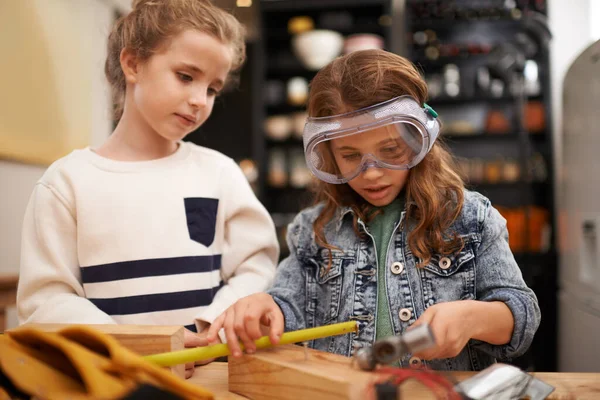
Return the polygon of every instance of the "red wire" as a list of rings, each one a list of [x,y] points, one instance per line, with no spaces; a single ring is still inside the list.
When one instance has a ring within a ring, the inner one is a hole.
[[[420,370],[411,369],[388,367],[382,367],[375,371],[383,377],[376,383],[381,383],[387,381],[398,386],[410,379],[415,379],[421,383],[434,393],[437,399],[444,400],[460,400],[463,398],[454,389],[454,385],[445,377],[439,373],[426,369],[418,369]]]

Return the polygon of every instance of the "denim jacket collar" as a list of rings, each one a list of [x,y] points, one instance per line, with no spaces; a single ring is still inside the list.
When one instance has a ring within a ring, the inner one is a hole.
[[[350,206],[343,206],[337,208],[335,218],[334,216],[335,228],[336,233],[339,233],[344,217],[348,214],[354,214],[354,212]]]
[[[335,232],[339,234],[343,221],[347,214],[354,214],[354,212],[350,206],[341,206],[343,207],[338,207],[337,211],[336,209],[336,214],[333,220],[335,223]],[[402,216],[403,218],[406,213],[408,208],[408,203],[406,203],[402,211]]]

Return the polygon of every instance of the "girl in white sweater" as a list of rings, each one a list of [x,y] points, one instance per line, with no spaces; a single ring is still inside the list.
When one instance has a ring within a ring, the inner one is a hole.
[[[23,229],[20,279],[18,291],[18,315],[21,322],[112,324],[184,325],[190,331],[204,332],[212,321],[239,298],[267,289],[272,282],[279,250],[272,220],[255,196],[241,171],[233,160],[217,152],[181,141],[185,136],[203,124],[211,113],[216,96],[224,89],[245,58],[243,29],[235,18],[205,0],[135,0],[132,12],[119,20],[110,35],[105,72],[114,90],[118,124],[109,139],[98,148],[77,150],[54,163],[36,185],[26,212]],[[187,346],[207,344],[186,330]]]

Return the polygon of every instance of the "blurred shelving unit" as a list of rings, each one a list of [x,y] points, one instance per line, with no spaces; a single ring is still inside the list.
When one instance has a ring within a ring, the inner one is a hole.
[[[442,140],[456,155],[469,187],[486,195],[507,219],[509,242],[526,281],[537,294],[542,312],[542,322],[530,352],[513,362],[526,370],[552,371],[556,369],[556,328],[557,252],[555,242],[553,147],[552,143],[550,69],[546,20],[548,13],[546,0],[262,0],[260,4],[261,42],[255,53],[261,61],[253,78],[253,87],[260,88],[254,111],[259,121],[254,124],[253,147],[261,162],[258,194],[276,222],[283,256],[287,255],[285,237],[287,225],[300,209],[310,204],[311,196],[307,188],[311,179],[304,162],[301,135],[308,84],[319,68],[307,68],[294,45],[294,38],[304,30],[333,30],[345,39],[358,34],[373,34],[383,39],[383,49],[402,53],[416,64],[427,80],[430,97],[428,102],[440,115],[443,125]],[[323,37],[314,48],[325,49],[333,43]]]
[[[546,21],[548,11],[546,0],[406,0],[404,20],[406,54],[420,69],[427,80],[430,97],[428,103],[439,113],[443,126],[442,139],[457,157],[470,188],[487,196],[507,220],[509,242],[528,284],[537,294],[542,314],[542,322],[530,351],[513,362],[524,369],[542,371],[556,371],[556,330],[557,253],[555,244],[553,147],[551,132],[550,66],[548,44],[550,37]]]
[[[294,38],[308,31],[328,31],[309,46],[317,53],[321,52],[324,60],[329,56],[342,54],[350,39],[360,45],[367,41],[380,41],[383,48],[390,51],[391,0],[261,0],[260,5],[260,16],[262,27],[262,51],[264,63],[261,80],[257,87],[262,87],[261,111],[264,118],[263,134],[255,139],[264,150],[264,158],[261,168],[260,198],[271,214],[276,224],[282,250],[282,258],[288,254],[285,238],[287,226],[297,212],[310,204],[312,197],[308,187],[312,179],[305,163],[301,135],[306,115],[306,100],[309,83],[319,68],[311,67],[298,54],[298,48],[294,46]]]

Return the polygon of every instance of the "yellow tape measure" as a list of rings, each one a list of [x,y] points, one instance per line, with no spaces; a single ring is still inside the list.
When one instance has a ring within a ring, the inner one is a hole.
[[[219,344],[208,346],[145,356],[144,358],[160,366],[167,367],[192,362],[227,356],[231,354],[227,344]],[[278,344],[279,345],[297,343],[354,332],[358,331],[358,321],[350,321],[345,322],[283,333]],[[258,349],[268,348],[273,346],[268,336],[264,336],[255,341],[256,347]],[[242,351],[244,347],[240,342]]]

